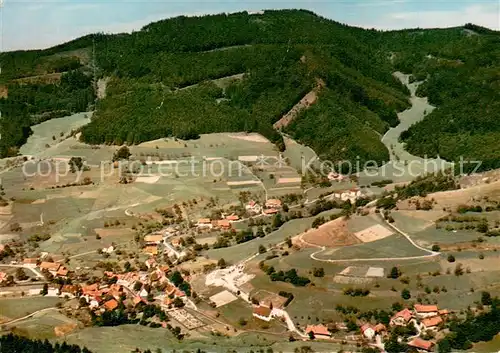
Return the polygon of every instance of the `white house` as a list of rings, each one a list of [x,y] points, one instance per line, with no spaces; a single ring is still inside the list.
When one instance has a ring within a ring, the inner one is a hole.
[[[354,189],[346,190],[339,190],[334,192],[333,196],[338,199],[345,201],[349,200],[353,202],[362,195],[361,190],[358,188],[352,188]]]
[[[139,296],[143,298],[148,296],[149,293],[143,288],[139,293]]]
[[[195,225],[199,228],[206,228],[210,229],[214,226],[209,218],[201,218],[203,219],[199,219],[197,224]]]
[[[113,245],[109,245],[109,246],[103,248],[102,251],[103,253],[112,254],[114,251],[115,250]]]
[[[49,287],[46,295],[48,297],[58,297],[59,295],[59,289],[57,288],[53,288]]]
[[[253,213],[258,214],[262,212],[262,207],[256,202],[252,200],[252,201],[249,202],[245,207],[247,211]]]
[[[373,337],[374,339],[376,333],[374,328],[369,324],[365,324],[361,326],[361,331],[364,337],[368,339],[369,340],[373,340]]]
[[[347,178],[343,175],[338,173],[332,172],[330,172],[327,177],[330,181],[333,181],[340,182],[346,179]]]

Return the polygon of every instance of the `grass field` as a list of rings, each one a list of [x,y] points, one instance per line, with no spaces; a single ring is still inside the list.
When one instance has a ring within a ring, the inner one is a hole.
[[[20,153],[24,155],[38,155],[42,153],[47,149],[46,145],[54,146],[60,142],[63,138],[61,135],[66,136],[74,129],[76,129],[90,122],[91,113],[79,113],[71,116],[49,120],[37,125],[32,126],[33,134],[28,139],[27,143],[20,148]],[[55,140],[51,137],[54,136]]]
[[[153,329],[137,325],[126,325],[118,327],[87,328],[66,337],[66,341],[73,344],[84,345],[93,352],[100,353],[130,352],[136,348],[154,350],[159,348],[166,352],[174,350],[184,350],[195,351],[199,349],[211,352],[225,353],[229,350],[234,350],[238,352],[247,352],[251,350],[267,349],[269,347],[276,351],[292,351],[297,347],[307,345],[317,351],[334,349],[339,350],[342,346],[329,343],[313,342],[288,342],[288,335],[247,332],[234,337],[214,336],[209,335],[205,338],[192,339],[188,337],[181,341],[174,339],[166,329]],[[349,345],[344,347],[349,350]]]
[[[223,258],[227,261],[234,263],[245,259],[258,252],[258,248],[261,244],[267,247],[283,242],[288,237],[297,235],[305,231],[311,227],[312,223],[316,217],[305,218],[292,220],[286,223],[279,229],[263,238],[257,238],[248,242],[236,245],[226,248],[214,249],[210,250],[206,253],[210,258],[217,259]],[[317,216],[329,217],[327,216],[338,213],[341,210],[332,210],[323,213]]]
[[[39,310],[51,307],[55,307],[58,302],[60,302],[60,298],[48,297],[37,297],[33,298],[7,299],[0,299],[0,315],[7,318],[11,320],[19,318],[30,314]]]
[[[68,318],[64,315],[54,310],[38,314],[26,320],[16,323],[12,331],[17,334],[36,339],[54,339],[56,336],[54,329],[58,326],[77,323],[75,321]]]

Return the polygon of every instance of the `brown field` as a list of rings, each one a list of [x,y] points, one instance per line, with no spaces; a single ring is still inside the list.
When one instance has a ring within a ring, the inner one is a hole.
[[[363,230],[359,232],[355,233],[356,238],[365,243],[370,242],[371,242],[385,238],[393,234],[394,232],[385,227],[381,225],[377,224],[377,225],[372,226]]]
[[[278,294],[274,293],[264,290],[259,290],[259,291],[252,295],[252,297],[256,298],[258,300],[260,304],[265,306],[270,307],[271,302],[273,307],[274,308],[279,308],[279,309],[283,308],[284,303],[287,301],[287,298],[278,295]]]
[[[13,82],[20,84],[37,84],[35,83],[50,84],[59,83],[61,79],[62,73],[50,73],[52,74],[47,74],[35,76],[26,77],[13,80]]]
[[[482,184],[464,189],[449,191],[435,193],[428,196],[428,198],[433,198],[436,202],[438,204],[433,207],[436,209],[442,209],[443,207],[454,208],[460,204],[467,204],[481,199],[482,197],[487,196],[491,199],[500,199],[500,181],[496,181],[488,184]]]
[[[301,236],[302,240],[307,243],[319,246],[332,247],[348,246],[361,243],[361,241],[350,232],[347,227],[347,222],[342,218],[340,218],[321,225],[318,229],[313,229],[308,231]]]
[[[95,228],[94,230],[100,237],[105,238],[103,237],[117,236],[121,236],[121,235],[125,236],[134,234],[134,231],[130,228]]]

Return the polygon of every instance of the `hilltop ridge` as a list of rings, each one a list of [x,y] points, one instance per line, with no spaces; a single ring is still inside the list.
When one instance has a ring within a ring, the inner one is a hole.
[[[5,74],[2,79],[8,90],[8,98],[0,101],[5,117],[1,129],[13,138],[0,140],[0,155],[14,155],[29,133],[29,126],[38,121],[84,110],[96,110],[91,122],[82,129],[81,140],[91,144],[133,144],[168,136],[191,139],[203,133],[240,131],[259,132],[284,150],[281,134],[272,127],[313,89],[318,78],[325,82],[312,109],[302,109],[284,131],[292,137],[314,148],[320,157],[336,160],[360,158],[362,163],[369,159],[381,164],[390,157],[379,137],[398,123],[397,113],[409,108],[408,91],[392,74],[395,70],[411,74],[413,80],[427,81],[419,87],[418,95],[429,96],[429,101],[438,108],[402,135],[409,151],[418,155],[440,156],[452,162],[460,157],[485,159],[484,168],[498,168],[496,139],[500,133],[495,105],[500,101],[498,96],[499,34],[472,24],[457,28],[424,30],[418,29],[385,32],[351,27],[319,16],[307,10],[267,10],[263,13],[250,14],[245,12],[194,17],[182,16],[152,23],[131,34],[93,34],[45,50],[2,53],[0,57]],[[97,77],[109,77],[108,94],[94,106],[92,44],[95,44]],[[61,82],[43,82],[44,75],[56,72],[61,74]],[[242,80],[227,80],[217,85],[212,80],[242,74]],[[40,80],[21,84],[14,79],[32,76]],[[43,96],[51,91],[51,98]]]

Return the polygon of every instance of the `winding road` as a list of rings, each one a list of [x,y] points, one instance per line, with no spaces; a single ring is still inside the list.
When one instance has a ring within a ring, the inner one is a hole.
[[[426,249],[415,243],[415,242],[409,235],[398,228],[394,225],[390,223],[386,220],[384,220],[386,224],[398,233],[406,238],[412,245],[418,249],[427,253],[426,255],[411,256],[405,257],[393,257],[371,258],[338,259],[340,260],[324,259],[318,258],[316,255],[326,250],[326,247],[313,244],[308,242],[303,239],[303,234],[299,236],[300,240],[308,245],[319,248],[321,249],[311,254],[310,258],[317,261],[332,263],[358,262],[379,261],[409,260],[413,260],[430,258],[435,257],[440,255],[440,252],[437,252]]]

